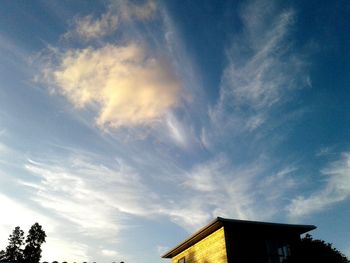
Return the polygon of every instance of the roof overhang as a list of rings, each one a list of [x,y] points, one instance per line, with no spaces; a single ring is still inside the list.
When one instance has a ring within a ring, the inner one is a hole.
[[[162,258],[171,258],[175,256],[206,237],[214,232],[224,226],[246,227],[271,228],[278,228],[297,233],[300,235],[316,228],[316,226],[312,225],[307,225],[285,224],[276,223],[253,221],[240,220],[232,219],[228,219],[217,217],[217,218],[205,226],[185,240],[169,251],[162,256]]]

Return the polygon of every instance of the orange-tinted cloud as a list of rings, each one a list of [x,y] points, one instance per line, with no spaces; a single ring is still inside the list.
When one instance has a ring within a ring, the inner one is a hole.
[[[179,82],[174,76],[165,62],[157,58],[147,56],[145,49],[141,45],[131,44],[125,46],[107,45],[97,49],[89,48],[84,49],[70,50],[60,55],[59,63],[55,66],[50,66],[47,71],[49,83],[54,86],[56,91],[63,95],[77,108],[83,108],[88,106],[97,105],[99,110],[97,124],[102,127],[110,127],[117,128],[123,126],[132,126],[150,123],[159,119],[171,108],[177,104],[181,87]]]

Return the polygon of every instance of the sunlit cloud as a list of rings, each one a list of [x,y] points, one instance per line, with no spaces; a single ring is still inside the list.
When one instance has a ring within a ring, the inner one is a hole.
[[[64,38],[68,38],[72,37],[76,35],[81,38],[85,40],[97,39],[110,34],[114,33],[117,28],[118,24],[118,16],[114,15],[110,12],[106,12],[108,13],[103,14],[100,19],[96,19],[91,15],[83,17],[77,17],[74,22],[74,30],[67,32],[64,36]]]
[[[308,196],[299,195],[291,201],[291,203],[288,208],[289,215],[294,218],[298,218],[319,212],[330,207],[332,205],[343,201],[349,198],[350,194],[350,153],[344,153],[340,159],[332,163],[327,167],[321,171],[321,175],[325,181],[325,187],[315,192]]]
[[[52,65],[45,71],[46,79],[56,92],[64,96],[77,108],[84,108],[89,106],[98,108],[98,115],[95,122],[102,128],[118,128],[124,126],[146,125],[161,119],[166,112],[177,105],[181,88],[180,84],[165,61],[160,58],[150,57],[143,46],[135,44],[131,44],[124,46],[108,45],[95,49],[91,48],[72,50],[59,54],[59,65]]]
[[[112,34],[116,32],[120,23],[125,22],[137,20],[146,20],[152,18],[157,10],[157,6],[154,0],[148,0],[141,4],[136,4],[126,1],[113,2],[109,5],[108,10],[99,17],[96,17],[92,15],[82,16],[76,16],[72,23],[71,29],[62,36],[66,39],[77,37],[85,41],[99,39]]]
[[[43,56],[42,70],[41,74],[37,75],[36,80],[50,87],[52,92],[64,96],[78,109],[88,109],[95,113],[96,117],[95,122],[100,128],[106,131],[112,129],[150,126],[163,121],[167,113],[177,106],[182,96],[182,86],[168,58],[163,55],[158,55],[151,51],[143,41],[135,41],[131,35],[116,42],[105,41],[104,36],[111,35],[117,30],[121,23],[130,23],[138,21],[145,21],[154,17],[157,10],[156,1],[148,0],[138,4],[126,1],[111,2],[104,13],[98,17],[91,14],[86,16],[74,18],[70,29],[63,37],[69,40],[72,36],[85,40],[99,39],[99,45],[82,48],[68,48],[60,50],[54,47],[49,48],[49,54]]]

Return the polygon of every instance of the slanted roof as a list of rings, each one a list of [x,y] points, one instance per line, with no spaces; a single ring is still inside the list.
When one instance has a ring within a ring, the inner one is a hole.
[[[222,226],[237,227],[251,227],[261,229],[270,228],[283,230],[296,233],[300,235],[316,228],[316,226],[312,225],[305,225],[287,224],[273,223],[269,222],[249,221],[245,220],[229,219],[218,217],[217,218],[205,226],[185,240],[169,251],[162,256],[162,258],[171,258],[175,256],[206,237],[222,227]]]

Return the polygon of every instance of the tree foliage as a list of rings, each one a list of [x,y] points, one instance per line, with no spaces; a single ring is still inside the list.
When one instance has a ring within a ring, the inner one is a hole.
[[[9,237],[8,240],[9,240],[9,244],[6,248],[5,255],[5,259],[9,261],[22,261],[23,259],[23,249],[21,248],[24,242],[24,232],[17,226]]]
[[[0,251],[0,261],[7,261],[23,263],[39,263],[41,258],[41,245],[45,242],[46,234],[42,227],[36,222],[30,229],[24,243],[24,232],[18,227],[15,228],[12,233],[9,237],[9,245],[7,246],[5,251]],[[25,246],[24,249],[21,247]]]
[[[311,263],[315,262],[336,263],[350,263],[346,256],[340,252],[340,251],[333,247],[331,243],[327,243],[323,240],[313,239],[311,235],[307,234],[295,248],[294,247],[293,253],[284,263]]]
[[[38,223],[35,223],[30,229],[28,235],[26,239],[26,245],[24,249],[23,254],[24,262],[32,263],[39,262],[41,258],[41,254],[42,250],[41,249],[41,244],[45,242],[46,234],[44,230],[42,228]]]

